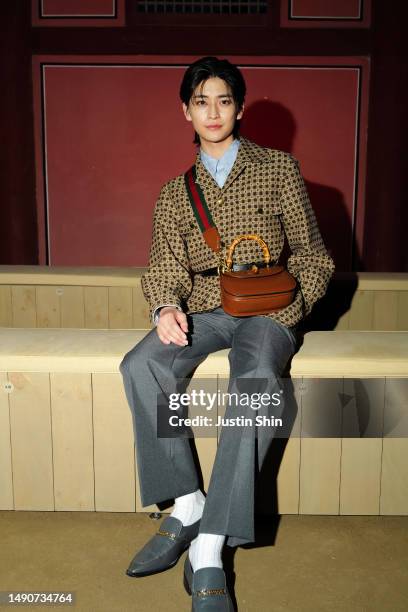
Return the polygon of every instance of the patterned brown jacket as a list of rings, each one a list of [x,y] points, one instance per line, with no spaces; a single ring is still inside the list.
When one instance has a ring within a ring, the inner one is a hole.
[[[294,326],[310,312],[314,303],[323,296],[334,270],[334,263],[325,248],[299,167],[299,162],[290,154],[278,150],[262,147],[242,137],[237,157],[224,185],[221,189],[204,166],[198,152],[196,159],[197,181],[202,189],[212,216],[221,236],[224,257],[231,242],[239,235],[247,233],[257,234],[267,243],[273,263],[281,256],[286,235],[291,253],[287,261],[287,269],[299,280],[299,287],[294,300],[287,308],[261,316],[270,317],[289,327]],[[156,309],[165,304],[174,304],[187,313],[209,311],[221,305],[219,276],[203,276],[193,274],[218,265],[217,257],[204,240],[189,201],[182,174],[163,185],[154,211],[153,232],[148,269],[141,279],[143,293],[149,304],[152,318]],[[247,240],[239,243],[234,252],[234,263],[248,263],[262,260],[262,253],[257,241]]]

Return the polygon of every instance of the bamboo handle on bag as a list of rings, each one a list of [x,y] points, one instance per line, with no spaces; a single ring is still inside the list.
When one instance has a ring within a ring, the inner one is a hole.
[[[264,240],[257,235],[253,234],[244,234],[234,239],[230,246],[226,255],[226,269],[231,271],[233,260],[233,255],[235,248],[241,241],[246,240],[256,240],[260,246],[262,250],[263,254],[264,262],[268,265],[271,259],[268,247]]]

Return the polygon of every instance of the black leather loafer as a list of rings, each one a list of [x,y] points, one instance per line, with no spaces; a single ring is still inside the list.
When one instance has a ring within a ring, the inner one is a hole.
[[[193,572],[188,554],[187,555],[184,566],[184,585],[189,595],[192,595],[192,612],[234,612],[234,607],[227,586],[225,573],[222,568],[214,567],[205,567]]]
[[[198,535],[200,520],[188,526],[184,526],[180,520],[171,516],[167,516],[162,522],[157,532],[133,558],[126,572],[127,575],[133,577],[141,577],[161,572],[173,567],[177,562],[182,554],[189,546],[192,540]]]

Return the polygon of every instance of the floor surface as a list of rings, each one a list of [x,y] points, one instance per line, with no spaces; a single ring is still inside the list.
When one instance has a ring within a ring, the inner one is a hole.
[[[257,522],[257,546],[234,549],[226,548],[224,565],[235,586],[234,590],[239,612],[319,612],[408,611],[408,517],[284,515],[273,520],[263,518]],[[72,610],[76,612],[187,612],[191,610],[191,600],[182,587],[183,556],[175,567],[163,573],[138,579],[127,577],[125,570],[134,554],[157,529],[161,521],[151,519],[148,514],[114,513],[0,511],[0,591],[75,591],[76,605],[44,606],[20,606],[0,605],[0,610]]]

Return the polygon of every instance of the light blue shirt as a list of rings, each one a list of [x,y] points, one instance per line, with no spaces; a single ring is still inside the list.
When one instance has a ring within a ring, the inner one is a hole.
[[[221,189],[224,185],[236,159],[240,143],[239,139],[234,139],[234,140],[221,158],[217,159],[209,155],[200,148],[200,155],[202,163],[218,184]]]

